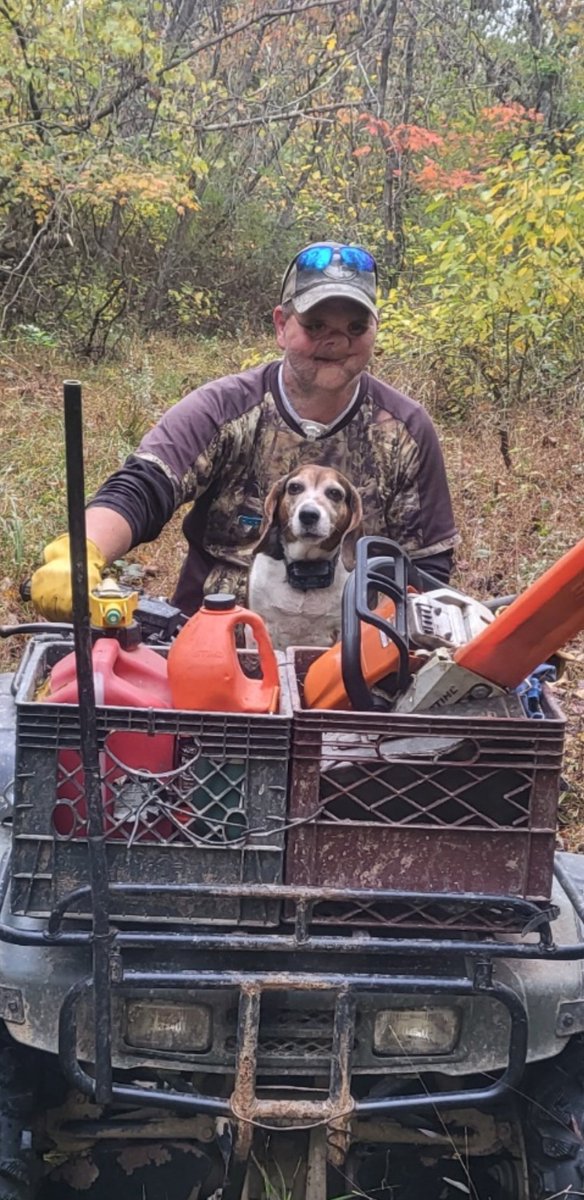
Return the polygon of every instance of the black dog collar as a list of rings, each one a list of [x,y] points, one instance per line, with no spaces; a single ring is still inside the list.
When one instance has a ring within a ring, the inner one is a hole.
[[[286,564],[287,578],[288,582],[293,589],[304,591],[315,589],[321,589],[329,587],[333,582],[338,556],[331,560],[290,561]]]

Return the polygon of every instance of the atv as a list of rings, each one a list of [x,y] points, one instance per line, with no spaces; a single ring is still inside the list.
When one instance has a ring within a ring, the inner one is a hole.
[[[109,1192],[148,1200],[373,1197],[419,1200],[558,1200],[584,1191],[584,858],[554,851],[564,719],[547,684],[540,687],[536,720],[516,693],[484,686],[481,695],[418,711],[401,702],[408,655],[404,622],[409,575],[397,551],[382,559],[376,541],[365,585],[394,596],[401,621],[385,624],[401,659],[396,685],[369,688],[351,624],[342,677],[359,702],[342,711],[306,707],[304,683],[320,651],[294,647],[280,663],[281,697],[277,714],[219,713],[96,701],[92,684],[95,646],[109,636],[137,637],[163,659],[181,618],[171,607],[142,598],[121,628],[91,627],[87,602],[83,510],[70,477],[83,466],[79,448],[68,455],[74,608],[74,626],[15,627],[31,634],[16,673],[0,677],[0,1018],[0,1200],[99,1199]],[[73,655],[79,684],[76,702],[54,700],[49,686]],[[254,652],[242,650],[242,670],[257,673]]]

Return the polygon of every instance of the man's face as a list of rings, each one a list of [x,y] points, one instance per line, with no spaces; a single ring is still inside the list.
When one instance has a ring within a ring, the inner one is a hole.
[[[301,316],[292,314],[286,320],[280,305],[274,310],[274,321],[279,348],[284,349],[286,365],[301,390],[307,392],[313,390],[337,392],[355,382],[370,360],[377,331],[377,322],[368,310],[354,301],[334,298],[320,303]]]

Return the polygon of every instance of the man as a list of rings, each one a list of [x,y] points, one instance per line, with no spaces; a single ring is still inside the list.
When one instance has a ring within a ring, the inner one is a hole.
[[[422,407],[366,372],[377,334],[377,272],[374,257],[362,247],[327,242],[310,244],[298,253],[286,269],[273,323],[283,360],[210,382],[186,396],[165,414],[123,466],[108,479],[90,502],[86,515],[90,588],[97,585],[103,568],[136,545],[156,538],[179,505],[192,503],[182,526],[189,547],[173,600],[187,615],[198,609],[205,593],[229,590],[245,602],[246,576],[261,520],[264,500],[273,482],[299,466],[311,462],[334,466],[347,475],[361,492],[366,533],[392,537],[428,572],[446,582],[449,577],[456,534],[442,454],[433,424]],[[72,611],[68,535],[63,535],[45,549],[45,563],[32,577],[32,598],[38,610],[51,620],[65,619]]]

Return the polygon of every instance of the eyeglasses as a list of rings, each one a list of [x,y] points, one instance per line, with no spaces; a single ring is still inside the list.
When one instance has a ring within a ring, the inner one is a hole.
[[[338,246],[324,243],[311,246],[300,252],[295,261],[298,270],[324,271],[333,261],[335,256],[346,266],[355,271],[378,273],[374,257],[362,247],[346,245]]]

